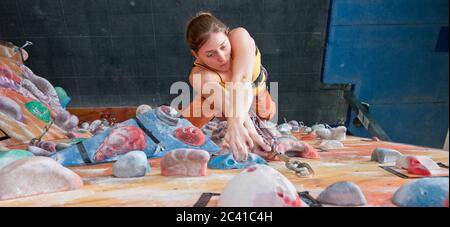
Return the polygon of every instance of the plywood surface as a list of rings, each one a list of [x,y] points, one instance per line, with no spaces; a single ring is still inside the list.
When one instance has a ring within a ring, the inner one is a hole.
[[[121,179],[112,177],[112,163],[88,166],[72,167],[70,168],[83,178],[84,185],[81,189],[73,191],[54,193],[5,201],[0,201],[0,206],[181,206],[188,207],[193,206],[203,192],[213,192],[220,193],[227,182],[242,170],[216,170],[208,169],[208,175],[204,177],[161,177],[158,159],[149,159],[152,170],[145,177],[130,179]],[[419,155],[428,155],[436,161],[449,165],[449,153],[446,151],[395,143],[367,141],[363,138],[349,137],[344,141],[345,148],[332,150],[320,153],[322,159],[316,160],[302,159],[310,164],[317,174],[311,178],[299,178],[292,172],[286,169],[283,162],[273,161],[268,164],[279,171],[291,181],[299,191],[309,191],[314,198],[325,188],[338,181],[351,181],[359,185],[367,198],[369,206],[394,206],[390,199],[395,191],[402,185],[413,180],[400,178],[380,168],[378,162],[370,162],[370,155],[374,148],[381,147],[396,149],[404,154]],[[217,197],[213,197],[208,206],[216,206]],[[308,143],[315,144],[316,141],[308,141]]]

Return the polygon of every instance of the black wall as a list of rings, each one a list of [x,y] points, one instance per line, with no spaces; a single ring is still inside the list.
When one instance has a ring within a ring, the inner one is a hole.
[[[21,45],[27,39],[35,44],[28,48],[31,57],[26,63],[35,73],[48,79],[53,85],[64,87],[72,98],[71,107],[106,106],[136,106],[143,103],[153,105],[169,103],[174,96],[169,95],[169,87],[174,81],[186,80],[193,60],[184,41],[184,28],[188,19],[198,11],[203,10],[211,11],[231,27],[243,26],[251,33],[262,53],[262,62],[269,72],[270,81],[279,82],[279,116],[304,121],[308,124],[319,122],[327,122],[333,124],[345,121],[347,109],[343,96],[343,90],[338,86],[323,85],[320,83],[329,9],[329,0],[1,0],[0,9],[0,38]]]

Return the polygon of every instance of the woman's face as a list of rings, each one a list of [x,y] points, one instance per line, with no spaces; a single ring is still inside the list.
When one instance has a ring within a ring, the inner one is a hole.
[[[225,33],[221,32],[217,32],[215,33],[211,33],[210,37],[198,51],[197,53],[194,53],[194,56],[198,58],[201,62],[201,63],[205,64],[209,67],[218,71],[229,71],[231,68],[231,47],[230,42],[228,37]]]

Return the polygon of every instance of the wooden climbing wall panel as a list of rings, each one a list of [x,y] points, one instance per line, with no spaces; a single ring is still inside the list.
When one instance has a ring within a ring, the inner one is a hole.
[[[104,164],[74,167],[70,168],[83,178],[84,185],[81,189],[73,191],[54,193],[5,201],[0,201],[0,207],[7,206],[177,206],[192,207],[203,192],[212,192],[221,193],[228,181],[242,170],[215,170],[209,169],[206,177],[165,177],[160,174],[159,159],[149,159],[152,170],[145,177],[128,179],[114,178],[112,174],[112,163]],[[414,179],[404,179],[394,175],[380,168],[377,162],[370,161],[370,156],[375,147],[381,147],[395,149],[404,154],[413,155],[427,155],[437,162],[441,162],[448,166],[449,160],[449,155],[448,151],[434,149],[403,144],[378,141],[369,141],[363,138],[349,136],[343,143],[345,148],[330,150],[320,153],[321,158],[317,160],[302,159],[310,164],[317,174],[311,178],[299,178],[292,172],[286,169],[283,162],[273,161],[268,164],[278,170],[292,182],[298,191],[308,191],[315,198],[328,186],[339,181],[351,181],[359,185],[366,197],[369,206],[395,206],[391,201],[391,197],[399,187]],[[216,196],[211,199],[207,206],[216,206],[218,197]],[[316,144],[315,140],[311,140],[307,143]]]

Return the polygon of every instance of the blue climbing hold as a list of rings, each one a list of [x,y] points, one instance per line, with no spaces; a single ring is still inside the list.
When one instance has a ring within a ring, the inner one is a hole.
[[[226,154],[217,156],[212,156],[209,162],[208,163],[208,168],[215,169],[244,169],[256,164],[267,164],[267,162],[262,158],[258,155],[253,153],[249,153],[248,159],[244,162],[236,162],[231,152]]]
[[[395,193],[392,199],[392,202],[397,205],[403,207],[442,207],[446,198],[448,197],[449,189],[449,177],[440,177],[438,178],[425,178],[413,181],[406,184],[400,187]]]

